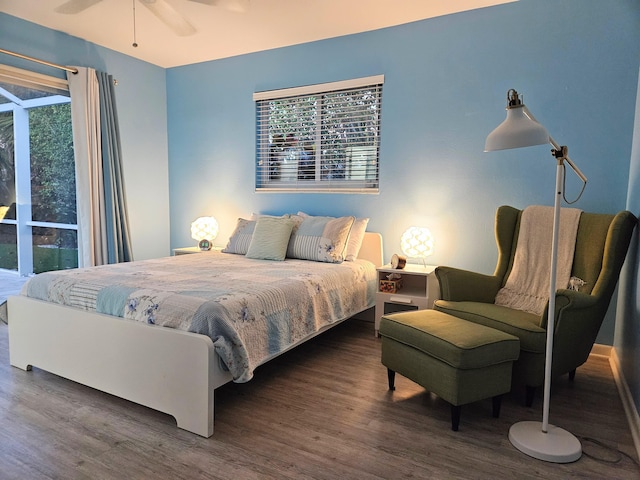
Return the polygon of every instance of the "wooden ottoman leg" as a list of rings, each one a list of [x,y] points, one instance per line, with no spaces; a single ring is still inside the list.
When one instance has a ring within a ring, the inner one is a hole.
[[[502,395],[498,395],[493,397],[492,401],[493,405],[493,416],[494,418],[498,418],[500,414],[501,405]]]
[[[536,387],[528,386],[526,386],[526,392],[525,403],[526,407],[531,407],[533,404],[534,398],[536,391]]]
[[[391,370],[392,369],[387,369],[388,371],[388,380],[389,390],[394,391],[395,389],[394,382],[395,384],[395,371]]]
[[[454,431],[458,431],[461,413],[461,407],[460,405],[456,406],[455,405],[451,405],[451,416],[452,430]]]

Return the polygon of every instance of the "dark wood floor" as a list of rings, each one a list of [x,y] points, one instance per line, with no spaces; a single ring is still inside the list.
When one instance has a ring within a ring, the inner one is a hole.
[[[463,407],[460,431],[451,432],[449,406],[406,379],[397,377],[395,393],[387,390],[386,371],[379,361],[380,341],[373,336],[371,323],[351,320],[258,369],[255,378],[247,384],[227,384],[216,393],[215,434],[208,440],[176,428],[174,418],[34,369],[29,373],[9,366],[7,327],[0,322],[0,479],[251,479],[272,478],[303,479],[394,479],[405,478],[454,479],[566,479],[570,478],[623,479],[640,478],[640,471],[629,429],[606,358],[593,357],[579,370],[573,385],[565,378],[554,383],[550,422],[566,428],[581,439],[585,455],[574,464],[556,465],[529,458],[512,447],[507,438],[510,424],[522,420],[541,420],[539,400],[532,409],[525,408],[516,394],[505,398],[500,419],[491,418],[491,400]]]

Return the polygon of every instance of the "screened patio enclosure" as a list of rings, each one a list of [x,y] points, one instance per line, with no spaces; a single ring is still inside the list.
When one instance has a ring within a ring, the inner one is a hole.
[[[41,75],[0,65],[0,269],[14,271],[24,275],[78,266],[75,169],[72,137],[69,93],[66,80]]]

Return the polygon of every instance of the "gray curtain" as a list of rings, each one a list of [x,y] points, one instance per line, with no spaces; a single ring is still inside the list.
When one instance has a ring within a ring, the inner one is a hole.
[[[104,193],[105,197],[105,217],[108,259],[108,263],[118,263],[133,260],[127,211],[123,176],[121,146],[116,106],[113,77],[103,72],[96,72],[99,86],[102,149]]]

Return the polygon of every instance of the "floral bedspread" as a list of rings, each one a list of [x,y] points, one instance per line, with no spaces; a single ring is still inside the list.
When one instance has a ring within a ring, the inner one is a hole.
[[[23,286],[22,295],[86,310],[122,317],[138,321],[207,335],[212,339],[215,349],[233,376],[235,382],[246,382],[252,378],[254,369],[269,358],[324,326],[352,316],[374,304],[377,275],[372,263],[360,260],[335,264],[288,259],[282,262],[249,259],[244,256],[214,252],[210,253],[186,255],[81,269],[42,273],[34,277]]]

